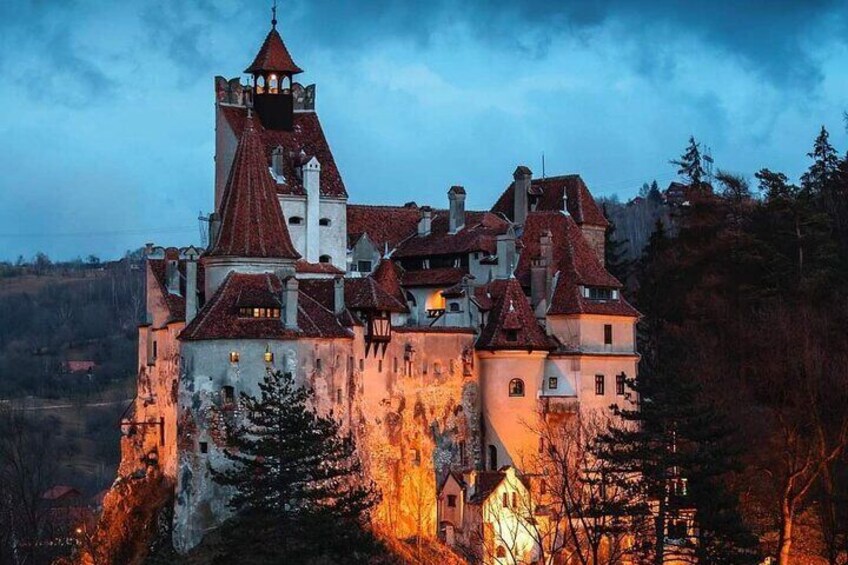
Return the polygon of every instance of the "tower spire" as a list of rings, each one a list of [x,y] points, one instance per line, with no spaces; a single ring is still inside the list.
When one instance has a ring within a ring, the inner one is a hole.
[[[276,29],[277,21],[276,17],[276,13],[277,5],[276,0],[273,1],[272,10],[272,19],[271,21],[272,25],[272,29]]]

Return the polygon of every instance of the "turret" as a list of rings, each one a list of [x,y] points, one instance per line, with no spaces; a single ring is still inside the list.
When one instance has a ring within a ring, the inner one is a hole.
[[[243,71],[253,76],[253,105],[265,129],[291,131],[293,126],[293,116],[294,104],[292,91],[293,75],[303,72],[293,61],[276,28],[276,8],[274,8],[272,19],[272,27],[252,64]]]

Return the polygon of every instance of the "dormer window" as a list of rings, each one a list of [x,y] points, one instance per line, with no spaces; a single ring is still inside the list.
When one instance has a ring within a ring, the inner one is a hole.
[[[241,307],[239,310],[239,316],[247,318],[280,318],[281,314],[281,309],[272,307],[271,308],[261,307]]]
[[[611,300],[617,297],[617,292],[610,288],[594,287],[584,287],[584,297],[593,300]]]
[[[331,263],[331,257],[328,255],[321,255],[319,258],[319,263]]]
[[[288,220],[289,225],[301,225],[303,222],[303,218],[298,216],[290,216]]]
[[[323,218],[319,219],[319,225],[322,226],[330,226],[331,224],[331,220],[328,218]]]

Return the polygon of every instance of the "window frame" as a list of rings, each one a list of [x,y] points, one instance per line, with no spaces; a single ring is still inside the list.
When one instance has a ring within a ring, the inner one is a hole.
[[[623,371],[616,376],[616,396],[624,396],[626,393],[626,375]]]
[[[601,396],[605,395],[605,375],[601,374],[595,374],[595,396]]]
[[[524,397],[526,393],[526,388],[523,379],[517,377],[509,380],[508,391],[510,397]]]

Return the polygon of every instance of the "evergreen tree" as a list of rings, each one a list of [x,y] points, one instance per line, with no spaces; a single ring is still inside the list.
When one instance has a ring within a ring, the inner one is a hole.
[[[647,194],[647,199],[653,204],[658,205],[662,203],[662,195],[656,180],[651,183],[649,190]]]
[[[236,538],[235,547],[244,549],[246,538],[256,540],[256,559],[286,559],[292,562],[303,562],[316,556],[333,557],[356,563],[358,555],[367,554],[374,544],[368,533],[369,512],[378,500],[374,487],[364,477],[352,437],[340,432],[339,425],[332,415],[321,417],[312,406],[312,391],[296,386],[291,373],[268,372],[259,386],[261,393],[259,399],[241,394],[241,403],[245,416],[244,421],[229,430],[230,446],[224,453],[231,464],[224,470],[213,470],[213,476],[220,485],[232,488],[233,495],[229,504],[236,513],[236,520],[223,535],[228,542]]]
[[[670,163],[678,167],[677,173],[686,178],[690,186],[695,189],[700,189],[705,172],[703,168],[700,150],[700,144],[696,142],[695,137],[690,135],[689,144],[680,158],[670,161]]]
[[[609,224],[605,233],[605,265],[607,270],[620,281],[626,285],[629,277],[630,263],[626,257],[627,240],[622,241],[617,239],[616,224],[609,214],[607,205],[605,202],[602,206],[603,213]]]
[[[826,191],[839,169],[840,162],[837,152],[830,143],[828,130],[823,126],[814,143],[813,149],[807,156],[813,159],[813,163],[808,170],[801,178],[803,188],[814,194],[820,195]]]

